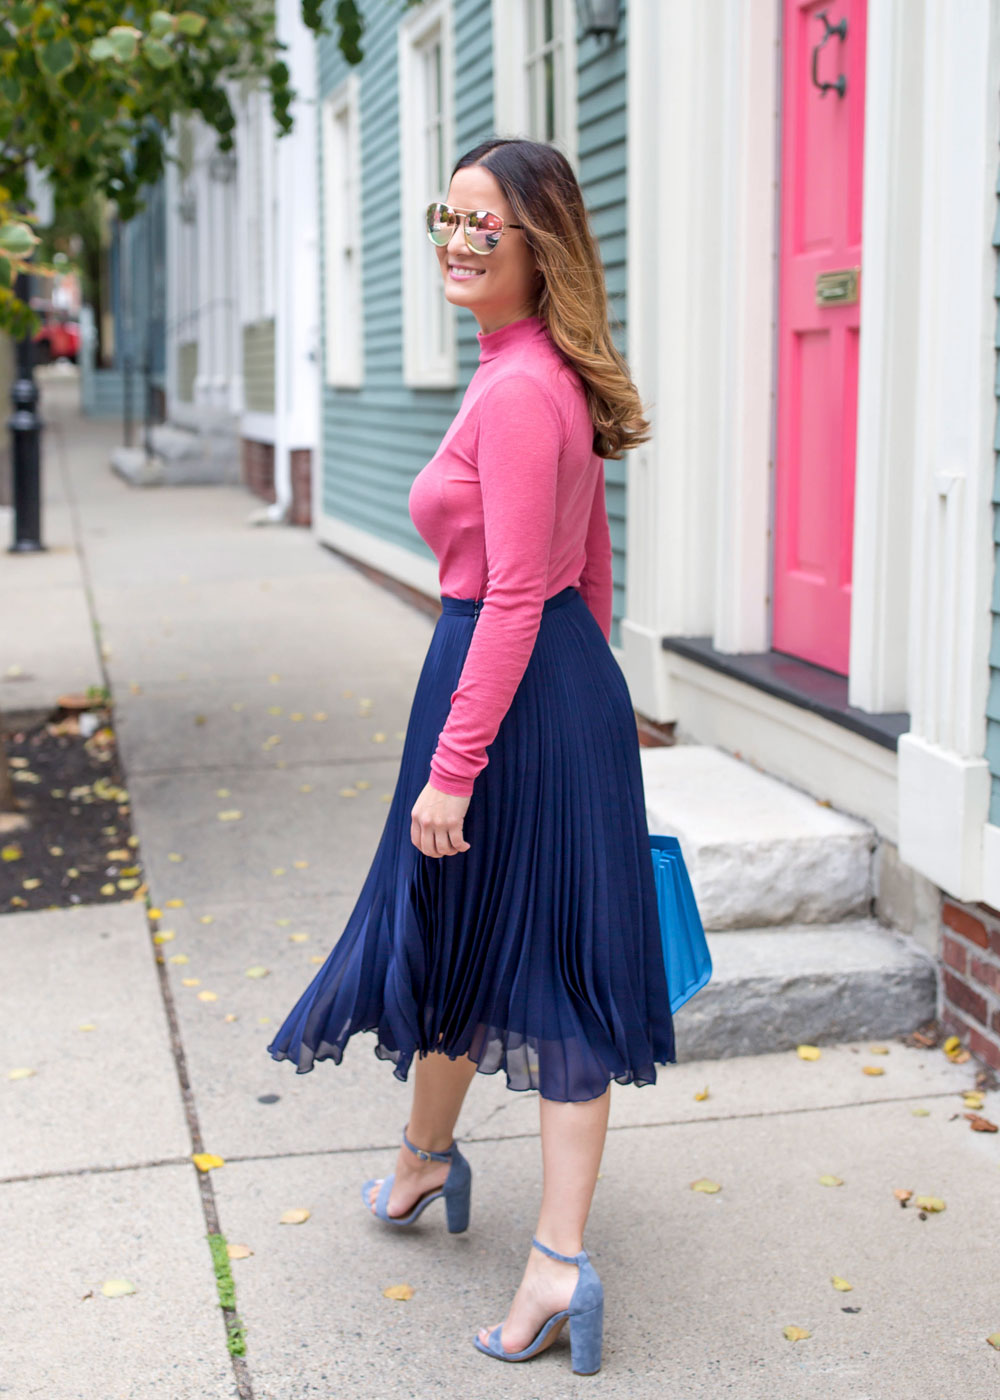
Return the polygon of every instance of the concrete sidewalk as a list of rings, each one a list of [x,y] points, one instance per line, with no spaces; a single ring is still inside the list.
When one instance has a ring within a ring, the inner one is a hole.
[[[266,1400],[506,1397],[674,1397],[678,1400],[911,1400],[918,1396],[992,1400],[1000,1390],[1000,1353],[985,1342],[1000,1326],[995,1239],[1000,1229],[1000,1136],[971,1132],[960,1091],[973,1087],[976,1067],[888,1041],[888,1054],[871,1054],[867,1043],[826,1046],[815,1063],[794,1053],[689,1062],[663,1069],[655,1087],[614,1086],[610,1131],[586,1241],[608,1296],[603,1370],[587,1380],[570,1372],[567,1337],[527,1368],[499,1366],[472,1348],[476,1327],[503,1317],[525,1262],[540,1188],[537,1094],[509,1092],[501,1075],[476,1077],[458,1128],[475,1174],[471,1230],[451,1238],[432,1207],[412,1231],[393,1231],[363,1213],[359,1182],[392,1169],[410,1092],[372,1052],[374,1036],[356,1037],[339,1067],[327,1060],[302,1077],[265,1054],[270,1037],[340,932],[370,864],[394,782],[410,701],[434,623],[296,530],[247,527],[253,500],[236,488],[131,489],[107,469],[114,429],[77,419],[66,383],[45,383],[49,555],[0,561],[3,597],[32,594],[32,615],[0,669],[16,663],[35,685],[41,704],[59,690],[102,681],[89,608],[98,624],[145,871],[168,940],[155,946],[139,904],[3,916],[0,1035],[6,1065],[36,1072],[4,1083],[6,1129],[0,1137],[0,1225],[5,1241],[0,1396],[93,1400],[237,1396]],[[206,1235],[217,1232],[253,1251],[231,1265],[247,1354],[231,1357]],[[892,1195],[900,1187],[946,1200],[946,1210],[924,1216]],[[201,1175],[189,1155],[204,1149],[226,1164]],[[404,1281],[416,1290],[407,1303],[387,1299],[381,1290]],[[105,1298],[103,1281],[128,1278],[136,1292]],[[309,1208],[305,1224],[278,1223],[291,1207]],[[1000,1122],[1000,1093],[992,1092],[981,1112]],[[722,1184],[715,1195],[689,1189],[699,1177]],[[781,1331],[790,1323],[812,1333],[793,1343]]]

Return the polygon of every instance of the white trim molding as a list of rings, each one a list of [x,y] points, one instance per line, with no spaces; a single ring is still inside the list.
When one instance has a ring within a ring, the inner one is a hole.
[[[996,417],[994,341],[996,254],[992,246],[997,149],[995,99],[1000,80],[1000,24],[992,0],[924,0],[924,91],[918,114],[921,124],[920,266],[915,288],[918,322],[913,475],[908,694],[912,730],[899,740],[900,856],[955,898],[978,901],[983,893],[983,831],[988,819],[990,779],[985,754],[993,542],[994,425]]]
[[[360,124],[360,75],[354,70],[323,101],[321,111],[324,184],[323,216],[324,370],[326,383],[334,387],[359,388],[364,380],[364,319],[363,315]]]
[[[446,298],[437,255],[427,236],[423,212],[429,200],[446,198],[448,178],[455,154],[454,81],[454,48],[451,0],[425,0],[424,4],[408,12],[398,26],[399,149],[403,303],[403,380],[413,388],[454,388],[458,382],[456,309]]]

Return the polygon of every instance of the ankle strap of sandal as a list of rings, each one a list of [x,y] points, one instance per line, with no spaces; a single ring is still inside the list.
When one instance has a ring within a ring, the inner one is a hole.
[[[409,1139],[404,1129],[403,1134],[403,1140],[406,1146],[416,1155],[423,1160],[427,1160],[450,1161],[453,1153],[455,1144],[445,1152],[434,1152],[421,1149],[415,1146]]]
[[[540,1242],[537,1237],[532,1236],[532,1244],[542,1252],[550,1257],[564,1262],[580,1264],[588,1258],[586,1250],[582,1250],[579,1254],[572,1256],[568,1256],[557,1252]]]

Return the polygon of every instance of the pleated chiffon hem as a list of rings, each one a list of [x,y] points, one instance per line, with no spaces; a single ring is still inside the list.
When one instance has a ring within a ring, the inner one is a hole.
[[[436,1052],[473,1059],[480,1074],[506,1073],[507,1087],[564,1102],[600,1097],[610,1083],[655,1084],[657,1066],[676,1062],[634,713],[623,673],[578,588],[570,586],[546,600],[532,656],[475,784],[462,829],[470,849],[453,856],[427,857],[411,843],[411,809],[429,778],[429,766],[477,622],[475,600],[444,597],[413,698],[395,791],[369,872],[342,934],[267,1048],[274,1060],[292,1060],[303,1074],[324,1058],[340,1064],[347,1042],[358,1033],[375,1033],[374,1054],[393,1063],[395,1077],[405,1082],[414,1057]]]

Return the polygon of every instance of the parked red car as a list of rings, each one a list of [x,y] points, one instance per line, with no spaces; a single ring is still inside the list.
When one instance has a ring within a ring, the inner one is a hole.
[[[80,332],[79,323],[65,312],[51,311],[43,314],[43,323],[33,338],[37,349],[38,362],[47,363],[60,358],[65,358],[76,364],[78,358],[80,343]]]

